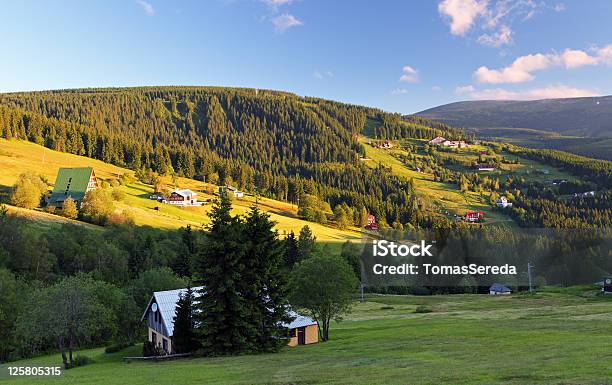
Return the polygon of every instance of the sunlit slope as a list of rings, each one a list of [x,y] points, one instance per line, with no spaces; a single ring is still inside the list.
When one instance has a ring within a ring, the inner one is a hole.
[[[89,158],[55,151],[29,142],[0,139],[0,187],[5,190],[14,184],[19,175],[25,172],[33,172],[43,175],[52,185],[60,167],[93,167],[98,178],[106,180],[116,179],[123,173],[133,173],[133,171]],[[182,208],[159,203],[148,198],[153,191],[152,186],[137,182],[131,185],[118,187],[126,193],[125,200],[116,204],[119,210],[128,210],[134,214],[136,224],[168,229],[182,227],[188,225],[199,228],[208,223],[207,213],[212,206],[206,205],[202,207]],[[305,224],[310,227],[319,241],[341,241],[360,238],[361,234],[356,229],[347,231],[339,230],[333,227],[305,221],[297,218],[297,206],[287,203],[265,198],[259,198],[257,203],[260,208],[270,214],[272,220],[277,222],[276,228],[280,233],[292,231],[298,232]],[[176,187],[192,189],[197,192],[200,200],[215,198],[208,191],[216,191],[216,187],[199,181],[183,178],[177,178]],[[39,221],[66,222],[62,218],[54,215],[28,210],[11,210]],[[256,202],[255,197],[247,196],[244,199],[234,199],[234,212],[243,214]],[[165,181],[169,187],[175,187],[170,176]]]

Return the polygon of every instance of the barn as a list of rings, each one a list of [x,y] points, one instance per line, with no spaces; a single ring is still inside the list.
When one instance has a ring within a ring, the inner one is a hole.
[[[48,201],[48,205],[53,205],[61,209],[64,201],[68,198],[73,199],[79,206],[87,192],[91,190],[96,189],[98,185],[95,173],[92,167],[83,167],[79,168],[60,168],[57,175],[53,191]]]
[[[148,328],[148,340],[157,346],[163,352],[170,354],[174,353],[172,341],[174,323],[173,319],[175,315],[176,307],[180,295],[185,293],[187,289],[180,289],[154,292],[141,318],[141,322],[146,320]],[[318,324],[312,319],[292,311],[291,314],[294,319],[291,323],[283,325],[289,329],[288,346],[293,346],[316,343],[318,342]],[[192,287],[195,297],[202,288],[202,287]]]

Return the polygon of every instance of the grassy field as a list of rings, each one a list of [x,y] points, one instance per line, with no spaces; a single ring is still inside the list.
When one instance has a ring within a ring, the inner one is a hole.
[[[331,340],[325,343],[284,349],[277,354],[215,358],[198,358],[159,363],[122,362],[122,356],[139,355],[142,347],[136,346],[114,354],[104,354],[102,348],[82,352],[95,360],[93,364],[68,371],[63,377],[54,379],[17,379],[4,381],[8,384],[144,384],[446,384],[612,384],[610,364],[612,357],[612,298],[597,297],[591,292],[585,296],[551,292],[533,295],[491,296],[484,295],[420,296],[368,296],[366,302],[356,304],[354,311],[344,322],[332,325]],[[13,363],[17,365],[59,365],[60,357],[55,355]],[[418,305],[428,306],[433,312],[418,315],[415,310]]]
[[[29,142],[0,139],[0,190],[7,191],[10,186],[14,184],[19,175],[25,172],[32,172],[43,175],[52,185],[60,167],[80,167],[89,166],[93,167],[98,178],[108,180],[116,179],[123,173],[134,173],[130,170],[89,158],[55,151]],[[199,228],[208,223],[208,212],[211,206],[183,208],[162,204],[148,198],[153,191],[152,186],[140,183],[135,183],[129,186],[118,187],[126,193],[124,201],[117,204],[118,209],[127,210],[133,213],[137,225],[146,225],[154,227],[172,229],[190,225],[195,228]],[[297,218],[297,206],[287,203],[261,197],[257,203],[262,210],[266,211],[277,224],[276,228],[280,233],[292,231],[297,232],[307,224],[319,241],[334,242],[360,239],[362,235],[358,229],[340,230],[334,227],[305,221]],[[216,187],[199,181],[183,178],[177,178],[176,187],[189,188],[199,193],[199,200],[215,198],[209,192],[214,191]],[[38,211],[24,210],[10,207],[10,211],[36,220],[43,226],[67,222],[64,218]],[[250,206],[256,203],[255,197],[245,195],[244,199],[234,199],[234,213],[246,213]],[[165,181],[168,186],[172,186],[172,179],[168,176]],[[157,205],[160,210],[154,210]]]

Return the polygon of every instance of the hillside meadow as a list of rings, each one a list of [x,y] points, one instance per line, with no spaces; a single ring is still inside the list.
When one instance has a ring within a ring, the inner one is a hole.
[[[93,167],[98,178],[109,181],[125,173],[133,174],[133,171],[90,158],[56,151],[25,141],[0,139],[0,188],[6,195],[9,189],[15,182],[21,173],[30,172],[43,175],[52,185],[60,167]],[[117,203],[117,209],[133,212],[136,225],[143,226],[150,226],[163,229],[174,229],[189,225],[195,228],[201,228],[209,222],[207,214],[211,207],[210,204],[200,207],[183,208],[159,203],[148,198],[154,191],[151,185],[136,182],[130,185],[117,187],[126,193],[124,200]],[[361,234],[358,229],[348,230],[340,230],[334,227],[305,221],[297,217],[297,206],[284,202],[260,197],[246,196],[241,199],[234,199],[234,213],[246,213],[250,206],[257,203],[260,208],[270,214],[272,220],[277,222],[276,229],[281,233],[293,231],[297,233],[303,226],[308,225],[319,241],[336,242],[361,239]],[[175,187],[192,189],[198,193],[199,200],[207,200],[214,199],[217,187],[203,182],[185,178],[177,178]],[[42,223],[36,225],[43,227],[57,223],[74,222],[58,216],[37,211],[9,207],[10,211]],[[165,177],[165,182],[169,187],[173,187],[172,177]]]
[[[341,323],[332,325],[330,342],[284,349],[280,353],[231,357],[185,359],[168,362],[123,362],[122,357],[140,354],[141,346],[137,345],[117,353],[105,354],[101,348],[80,352],[93,359],[95,363],[67,371],[63,377],[39,379],[25,378],[7,380],[6,384],[126,384],[291,384],[575,384],[606,384],[612,382],[612,374],[609,363],[612,356],[612,298],[597,297],[594,290],[580,290],[572,291],[546,292],[530,295],[495,296],[481,295],[458,295],[422,297],[369,295],[364,303],[356,303],[352,314]],[[58,354],[16,362],[11,365],[56,365],[61,362]],[[432,312],[423,314],[415,313],[416,306],[424,306]]]

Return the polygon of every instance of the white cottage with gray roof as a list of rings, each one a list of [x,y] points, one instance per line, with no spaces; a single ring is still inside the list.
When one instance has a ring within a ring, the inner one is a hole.
[[[156,345],[160,350],[169,354],[173,353],[172,339],[174,328],[174,318],[179,297],[187,292],[187,288],[181,289],[154,292],[140,321],[147,320],[148,332],[148,340]],[[294,318],[292,322],[283,326],[289,328],[288,345],[291,346],[310,344],[318,342],[318,324],[312,319],[292,311],[290,314]],[[202,287],[193,287],[192,290],[196,298]]]

